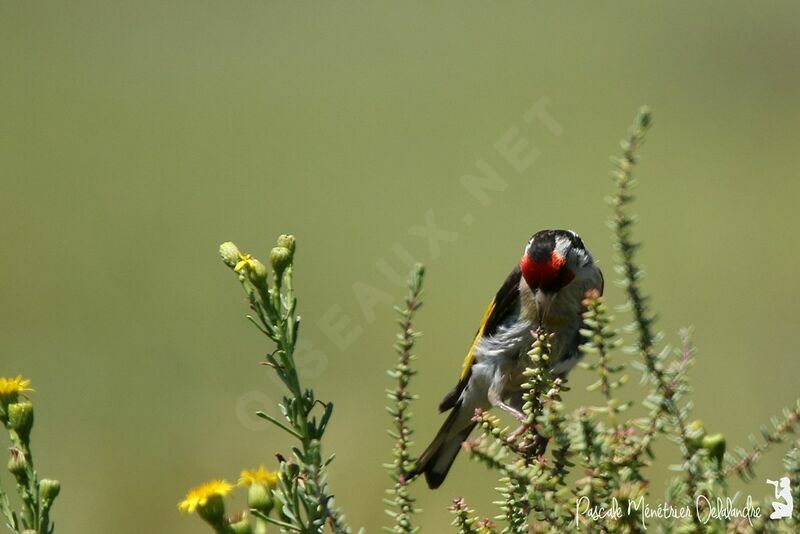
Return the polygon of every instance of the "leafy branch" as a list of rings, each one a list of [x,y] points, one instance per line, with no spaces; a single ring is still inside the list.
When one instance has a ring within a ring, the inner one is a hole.
[[[398,382],[394,390],[387,390],[387,394],[392,403],[387,409],[393,419],[394,429],[389,431],[390,436],[396,441],[393,450],[394,461],[387,465],[394,485],[390,492],[394,497],[385,502],[394,509],[386,511],[394,520],[394,526],[385,530],[390,532],[403,533],[411,533],[419,530],[411,524],[411,516],[417,511],[414,506],[414,499],[410,494],[408,487],[411,479],[414,462],[410,454],[410,442],[413,432],[409,425],[411,417],[409,405],[416,397],[407,390],[411,379],[416,372],[412,370],[411,364],[416,358],[413,352],[415,340],[420,334],[414,330],[412,321],[416,312],[422,305],[421,297],[424,266],[417,264],[411,272],[408,283],[409,292],[405,299],[405,306],[395,308],[400,316],[398,321],[400,328],[394,348],[398,355],[398,360],[394,368],[388,372],[389,376]]]
[[[329,491],[325,469],[331,459],[323,460],[321,442],[333,412],[333,403],[318,401],[313,390],[302,386],[294,357],[301,318],[295,314],[297,304],[293,284],[293,262],[295,251],[295,238],[290,235],[281,235],[269,255],[272,272],[268,271],[264,264],[250,255],[241,253],[233,243],[225,243],[219,248],[222,259],[237,275],[254,315],[248,317],[262,333],[275,343],[276,350],[267,354],[265,364],[273,370],[288,390],[279,406],[284,421],[265,413],[258,413],[261,417],[299,441],[301,447],[292,449],[293,460],[282,459],[280,467],[282,491],[278,495],[282,502],[279,522],[292,525],[298,532],[321,532],[326,524],[335,532],[348,532],[340,512],[334,505],[332,496]],[[318,408],[322,410],[318,416],[313,414]]]

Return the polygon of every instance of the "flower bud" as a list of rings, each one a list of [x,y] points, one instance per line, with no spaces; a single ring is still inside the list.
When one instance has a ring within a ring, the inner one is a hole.
[[[283,234],[278,237],[277,242],[277,246],[287,248],[291,253],[293,255],[295,251],[295,238],[293,235],[289,235]]]
[[[220,255],[224,263],[230,267],[234,267],[238,263],[239,259],[239,250],[236,245],[232,242],[225,242],[220,245],[219,250]]]
[[[59,495],[61,486],[59,481],[50,479],[42,479],[39,483],[39,491],[41,496],[45,501],[49,501],[51,502]]]
[[[261,512],[268,516],[274,505],[270,489],[263,484],[255,483],[248,488],[248,506]]]
[[[27,473],[28,463],[26,458],[22,451],[15,447],[10,447],[10,457],[7,465],[9,472],[18,480],[27,480]]]
[[[270,253],[270,262],[276,274],[278,279],[289,265],[291,265],[292,259],[292,252],[287,247],[277,246],[272,249]]]
[[[712,435],[706,436],[702,439],[702,447],[708,451],[710,457],[715,459],[720,465],[723,461],[726,449],[726,441],[723,434],[716,434]]]
[[[8,405],[8,424],[9,428],[17,432],[18,435],[23,443],[28,443],[34,420],[33,405],[29,402],[25,401]]]
[[[265,285],[267,281],[268,271],[265,265],[257,259],[251,259],[249,263],[249,268],[247,271],[248,277],[252,283],[257,286],[261,286]]]

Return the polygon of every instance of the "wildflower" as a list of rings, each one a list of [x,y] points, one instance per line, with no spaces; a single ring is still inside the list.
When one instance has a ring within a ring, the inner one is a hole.
[[[279,474],[274,472],[270,472],[263,465],[253,470],[242,470],[239,485],[248,486],[248,506],[259,511],[265,515],[269,515],[274,506],[274,501],[270,490],[277,485]]]
[[[27,387],[32,383],[29,379],[24,379],[21,374],[14,378],[8,378],[0,377],[0,401],[7,403],[14,402],[18,399],[20,393],[33,390]]]
[[[188,491],[185,499],[178,504],[178,508],[188,513],[192,513],[197,509],[202,509],[207,508],[210,501],[214,501],[229,494],[233,488],[231,484],[223,480],[214,480],[193,488]]]
[[[32,381],[25,379],[19,374],[16,378],[10,378],[0,377],[0,423],[6,425],[8,421],[8,408],[9,404],[14,403],[18,400],[20,395],[27,391],[34,391],[28,387]]]
[[[262,465],[256,469],[250,470],[242,470],[239,481],[239,485],[249,487],[257,484],[272,488],[277,485],[279,474],[268,470]]]
[[[254,269],[256,259],[252,258],[251,254],[246,254],[238,253],[238,258],[239,260],[234,267],[235,271],[240,273],[246,269]]]
[[[268,272],[266,266],[250,254],[242,254],[233,242],[226,242],[220,245],[219,251],[224,263],[241,275],[245,275],[254,283],[260,286],[266,284]]]

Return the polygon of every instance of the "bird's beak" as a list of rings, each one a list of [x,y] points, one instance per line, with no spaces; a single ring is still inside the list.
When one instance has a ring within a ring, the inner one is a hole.
[[[535,300],[539,317],[540,323],[543,323],[548,314],[557,293],[546,293],[540,289],[536,291]]]

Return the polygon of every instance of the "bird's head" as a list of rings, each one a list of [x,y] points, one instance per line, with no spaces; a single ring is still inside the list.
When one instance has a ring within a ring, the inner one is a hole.
[[[575,232],[568,230],[543,230],[534,234],[528,242],[520,262],[520,267],[523,277],[532,291],[553,295],[572,282],[582,269],[592,262],[591,255],[587,252],[581,239]]]

